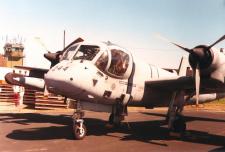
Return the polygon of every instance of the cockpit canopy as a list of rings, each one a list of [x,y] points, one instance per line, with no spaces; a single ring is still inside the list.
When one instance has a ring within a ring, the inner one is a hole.
[[[95,64],[99,70],[100,70],[107,73],[112,76],[119,78],[121,78],[128,77],[124,75],[130,75],[132,68],[132,64],[131,55],[122,50],[123,49],[117,48],[109,48],[108,50],[103,52],[96,62]]]
[[[107,51],[103,52],[101,56],[99,58],[96,63],[96,65],[101,71],[105,71],[106,70],[111,74],[119,77],[124,75],[127,70],[129,63],[129,55],[122,51],[117,49],[111,49],[110,52],[110,62],[109,67],[107,70],[106,68],[109,61],[109,56]]]
[[[109,46],[105,44],[103,46],[101,45],[87,45],[80,43],[82,44],[78,44],[74,45],[67,49],[67,50],[63,55],[61,59],[62,60],[80,60],[84,61],[85,60],[93,62],[99,70],[113,77],[120,78],[125,78],[129,77],[130,74],[132,69],[133,63],[132,59],[131,54],[126,51],[123,49],[117,46]]]

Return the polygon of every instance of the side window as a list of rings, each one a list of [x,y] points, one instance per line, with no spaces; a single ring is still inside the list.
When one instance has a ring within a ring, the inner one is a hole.
[[[101,70],[102,71],[104,71],[106,68],[108,61],[108,55],[107,51],[103,52],[102,54],[96,62],[95,64],[97,68]]]
[[[112,49],[111,52],[111,63],[108,71],[114,75],[119,76],[123,76],[127,70],[129,63],[129,55],[126,53],[120,50],[114,49]]]

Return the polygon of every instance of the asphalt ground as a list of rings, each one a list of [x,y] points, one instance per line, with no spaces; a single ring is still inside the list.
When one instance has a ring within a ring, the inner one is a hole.
[[[44,151],[65,152],[75,151],[90,152],[99,152],[104,151],[115,152],[132,151],[136,152],[139,151],[143,152],[148,151],[171,151],[175,152],[208,151],[212,152],[221,151],[225,151],[225,111],[197,110],[194,108],[189,108],[184,111],[186,122],[187,120],[187,132],[183,137],[179,138],[170,136],[165,121],[165,117],[166,109],[146,110],[143,109],[139,110],[135,109],[131,111],[120,129],[107,129],[105,125],[108,119],[109,114],[105,113],[92,112],[86,111],[85,121],[88,131],[88,135],[82,140],[74,140],[72,133],[72,129],[71,110],[59,110],[49,111],[38,109],[40,110],[19,110],[14,108],[7,111],[7,109],[0,111],[0,152],[40,152]]]

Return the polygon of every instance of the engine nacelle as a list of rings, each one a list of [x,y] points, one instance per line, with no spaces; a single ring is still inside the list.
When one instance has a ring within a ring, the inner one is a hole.
[[[225,73],[224,74],[225,64],[225,55],[218,50],[214,48],[210,48],[209,50],[208,46],[202,45],[198,45],[200,46],[195,47],[189,56],[189,64],[191,65],[192,69],[196,69],[198,65],[199,70],[200,68],[200,73],[201,77],[211,78],[219,81],[224,83],[224,79]]]

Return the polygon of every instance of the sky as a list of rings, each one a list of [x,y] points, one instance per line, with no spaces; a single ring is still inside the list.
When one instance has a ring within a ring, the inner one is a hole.
[[[128,49],[136,56],[151,64],[167,68],[177,68],[182,56],[187,54],[183,51],[177,48],[166,41],[159,38],[159,35],[184,46],[190,48],[200,44],[211,44],[225,34],[225,0],[133,0],[41,0],[0,0],[0,53],[4,52],[2,48],[8,37],[8,42],[16,39],[23,42],[25,46],[25,65],[35,67],[48,68],[50,63],[42,56],[47,50],[54,52],[63,49],[63,30],[66,30],[66,45],[78,37],[82,37],[86,40],[103,41],[110,41]],[[218,48],[225,47],[225,41],[215,46]]]

